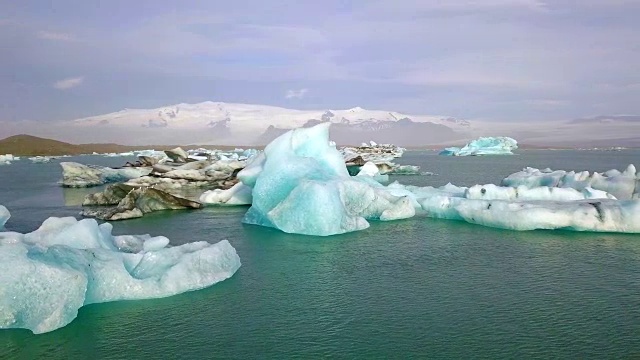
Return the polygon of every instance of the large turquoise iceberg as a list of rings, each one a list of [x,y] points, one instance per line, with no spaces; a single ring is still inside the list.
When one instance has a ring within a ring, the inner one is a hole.
[[[23,234],[15,232],[0,232],[0,329],[13,328],[26,328],[37,334],[51,331],[66,325],[76,318],[79,307],[89,304],[121,300],[132,300],[164,297],[207,287],[231,277],[240,266],[240,260],[234,248],[225,240],[213,244],[203,241],[169,247],[169,239],[163,236],[129,235],[115,236],[111,234],[112,225],[108,223],[99,224],[93,219],[77,220],[71,217],[63,218],[49,218],[34,232]]]
[[[513,150],[517,149],[517,142],[515,139],[508,137],[482,137],[472,141],[463,147],[464,148],[452,147],[446,148],[439,153],[440,155],[455,156],[467,156],[490,155],[513,155]]]
[[[415,208],[406,196],[393,196],[379,183],[369,176],[350,177],[342,155],[329,140],[329,123],[323,123],[310,128],[301,128],[287,132],[270,143],[261,154],[255,157],[237,176],[244,185],[252,188],[252,203],[244,218],[245,223],[273,227],[289,233],[326,236],[360,230],[370,227],[367,220],[393,220],[415,216]]]

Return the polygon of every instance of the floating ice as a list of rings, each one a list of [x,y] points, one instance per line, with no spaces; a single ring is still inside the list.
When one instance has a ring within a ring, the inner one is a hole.
[[[389,174],[398,175],[418,175],[423,174],[420,172],[420,168],[419,166],[411,165],[396,165],[396,166],[392,168],[391,172],[389,172]],[[426,174],[433,174],[431,173],[423,173]]]
[[[578,190],[582,190],[589,187],[598,190],[605,191],[613,195],[618,199],[623,200],[636,199],[640,198],[640,173],[637,173],[635,166],[630,164],[623,172],[614,169],[603,173],[599,173],[595,172],[591,174],[587,171],[578,172],[559,170],[554,171],[549,169],[540,170],[528,167],[519,172],[510,175],[502,180],[502,185],[515,187],[516,186],[525,186],[531,188],[539,186],[545,186],[563,188],[572,188]]]
[[[168,247],[169,241],[166,237],[135,236],[131,235],[113,236],[111,223],[99,224],[93,219],[77,220],[73,218],[48,218],[36,231],[27,234],[0,232],[0,328],[25,328],[37,333],[48,332],[64,326],[75,318],[80,307],[88,304],[121,300],[132,300],[164,297],[207,287],[231,277],[241,265],[235,249],[226,240],[213,244],[203,241]]]
[[[390,180],[388,175],[382,175],[379,170],[378,166],[372,162],[366,162],[360,169],[356,176],[367,176],[372,178],[380,183],[386,183]]]
[[[492,227],[515,230],[555,229],[600,232],[640,233],[640,201],[619,201],[606,199],[598,200],[557,201],[525,201],[481,200],[442,196],[436,196],[418,200],[420,204],[430,217],[468,221],[466,222]]]
[[[55,159],[55,157],[49,156],[37,156],[33,157],[30,157],[29,160],[33,163],[47,163],[51,161],[53,159]]]
[[[247,223],[277,228],[285,232],[324,236],[360,230],[369,227],[368,219],[389,220],[410,217],[416,213],[410,201],[390,194],[378,183],[364,176],[349,177],[343,156],[329,142],[329,123],[323,123],[310,128],[301,128],[287,132],[270,143],[261,154],[253,158],[245,168],[238,173],[238,178],[243,184],[252,188],[252,205],[246,214],[243,221]]]
[[[251,205],[252,201],[252,188],[247,186],[242,183],[238,183],[227,190],[217,189],[204,192],[199,198],[199,202],[206,205]]]
[[[360,157],[364,162],[371,161],[375,163],[388,162],[392,162],[394,158],[401,157],[406,149],[390,144],[378,144],[372,141],[369,144],[365,143],[358,147],[346,147],[339,149],[346,162],[348,163],[353,159]]]
[[[620,196],[629,199],[635,195],[637,176],[631,165],[625,172],[611,171],[586,183],[583,177],[565,179],[565,184],[573,184],[563,188],[541,186],[540,180],[528,173],[521,176],[510,176],[511,180],[518,179],[524,183],[533,182],[532,187],[518,186],[475,185],[469,188],[448,184],[440,188],[405,186],[397,182],[385,187],[371,178],[380,172],[379,164],[361,163],[360,175],[350,177],[341,156],[328,140],[328,123],[309,128],[296,129],[281,136],[268,145],[264,152],[252,159],[244,170],[238,172],[238,178],[244,186],[252,188],[252,206],[245,215],[243,222],[277,228],[285,232],[324,236],[365,229],[369,226],[367,220],[390,220],[407,218],[420,214],[436,218],[454,219],[487,226],[516,230],[551,229],[564,229],[580,231],[640,232],[640,200],[619,201]],[[215,191],[210,193],[212,203],[227,203],[241,187],[232,191]],[[558,181],[554,175],[550,184],[557,185]]]
[[[517,141],[508,137],[481,137],[469,143],[462,148],[453,147],[447,148],[440,152],[440,155],[457,156],[495,155],[512,155],[513,150],[517,149]]]
[[[4,155],[0,155],[0,165],[10,165],[12,161],[15,161],[20,159],[17,157],[15,157],[11,154],[6,154]]]
[[[2,229],[5,227],[4,226],[10,217],[10,213],[6,207],[2,205],[0,205],[0,229]]]
[[[151,168],[147,167],[128,167],[116,169],[98,166],[90,166],[72,162],[60,162],[63,170],[63,176],[62,185],[66,187],[87,187],[96,186],[109,183],[125,181],[147,175],[151,172]]]

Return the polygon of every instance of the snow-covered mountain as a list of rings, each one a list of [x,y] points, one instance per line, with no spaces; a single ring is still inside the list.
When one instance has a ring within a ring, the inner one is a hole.
[[[194,143],[236,144],[243,145],[265,144],[274,137],[289,129],[306,126],[327,121],[335,124],[332,128],[333,138],[342,143],[357,143],[370,140],[397,143],[403,145],[419,145],[459,139],[462,134],[471,130],[471,124],[467,121],[444,116],[409,115],[391,111],[368,110],[358,107],[345,110],[295,110],[272,106],[215,102],[204,102],[196,104],[180,104],[154,109],[127,109],[113,113],[74,120],[68,124],[76,128],[99,131],[103,136],[118,130],[147,137],[153,133],[152,139],[138,139],[148,143],[174,143],[188,141]]]

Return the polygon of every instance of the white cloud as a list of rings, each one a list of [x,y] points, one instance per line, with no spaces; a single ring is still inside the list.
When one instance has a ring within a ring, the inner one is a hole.
[[[308,91],[308,89],[304,88],[303,89],[295,90],[292,89],[287,91],[285,95],[285,98],[288,99],[301,99],[305,96]]]
[[[46,31],[40,31],[37,33],[37,37],[41,39],[55,41],[64,41],[68,42],[72,41],[76,41],[76,39],[73,35],[65,33],[54,32]]]
[[[74,78],[69,78],[58,81],[57,82],[53,84],[53,87],[60,90],[64,90],[72,88],[78,86],[83,83],[84,79],[84,77],[76,77]]]

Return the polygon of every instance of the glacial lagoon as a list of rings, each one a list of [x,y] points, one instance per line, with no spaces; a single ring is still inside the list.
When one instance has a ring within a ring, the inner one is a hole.
[[[214,243],[227,238],[242,259],[242,267],[229,279],[205,289],[162,299],[95,304],[81,308],[78,317],[64,328],[37,336],[26,330],[0,330],[0,358],[241,358],[316,357],[365,358],[423,357],[523,357],[532,355],[562,357],[633,357],[640,353],[640,281],[640,235],[551,231],[514,232],[459,222],[421,217],[389,222],[374,222],[367,230],[330,237],[315,237],[287,234],[274,229],[241,224],[247,206],[151,213],[143,218],[113,223],[115,234],[166,235],[174,245],[203,240]],[[462,186],[495,182],[525,167],[603,171],[640,163],[640,151],[517,150],[515,156],[441,157],[436,152],[408,151],[396,163],[418,165],[435,176],[390,176],[406,185],[441,186],[449,182]],[[21,232],[33,231],[49,216],[77,216],[83,196],[100,189],[62,189],[57,183],[61,173],[58,159],[41,165],[22,160],[0,168],[0,202],[12,212],[6,229]],[[64,160],[115,167],[133,159],[89,156]]]

